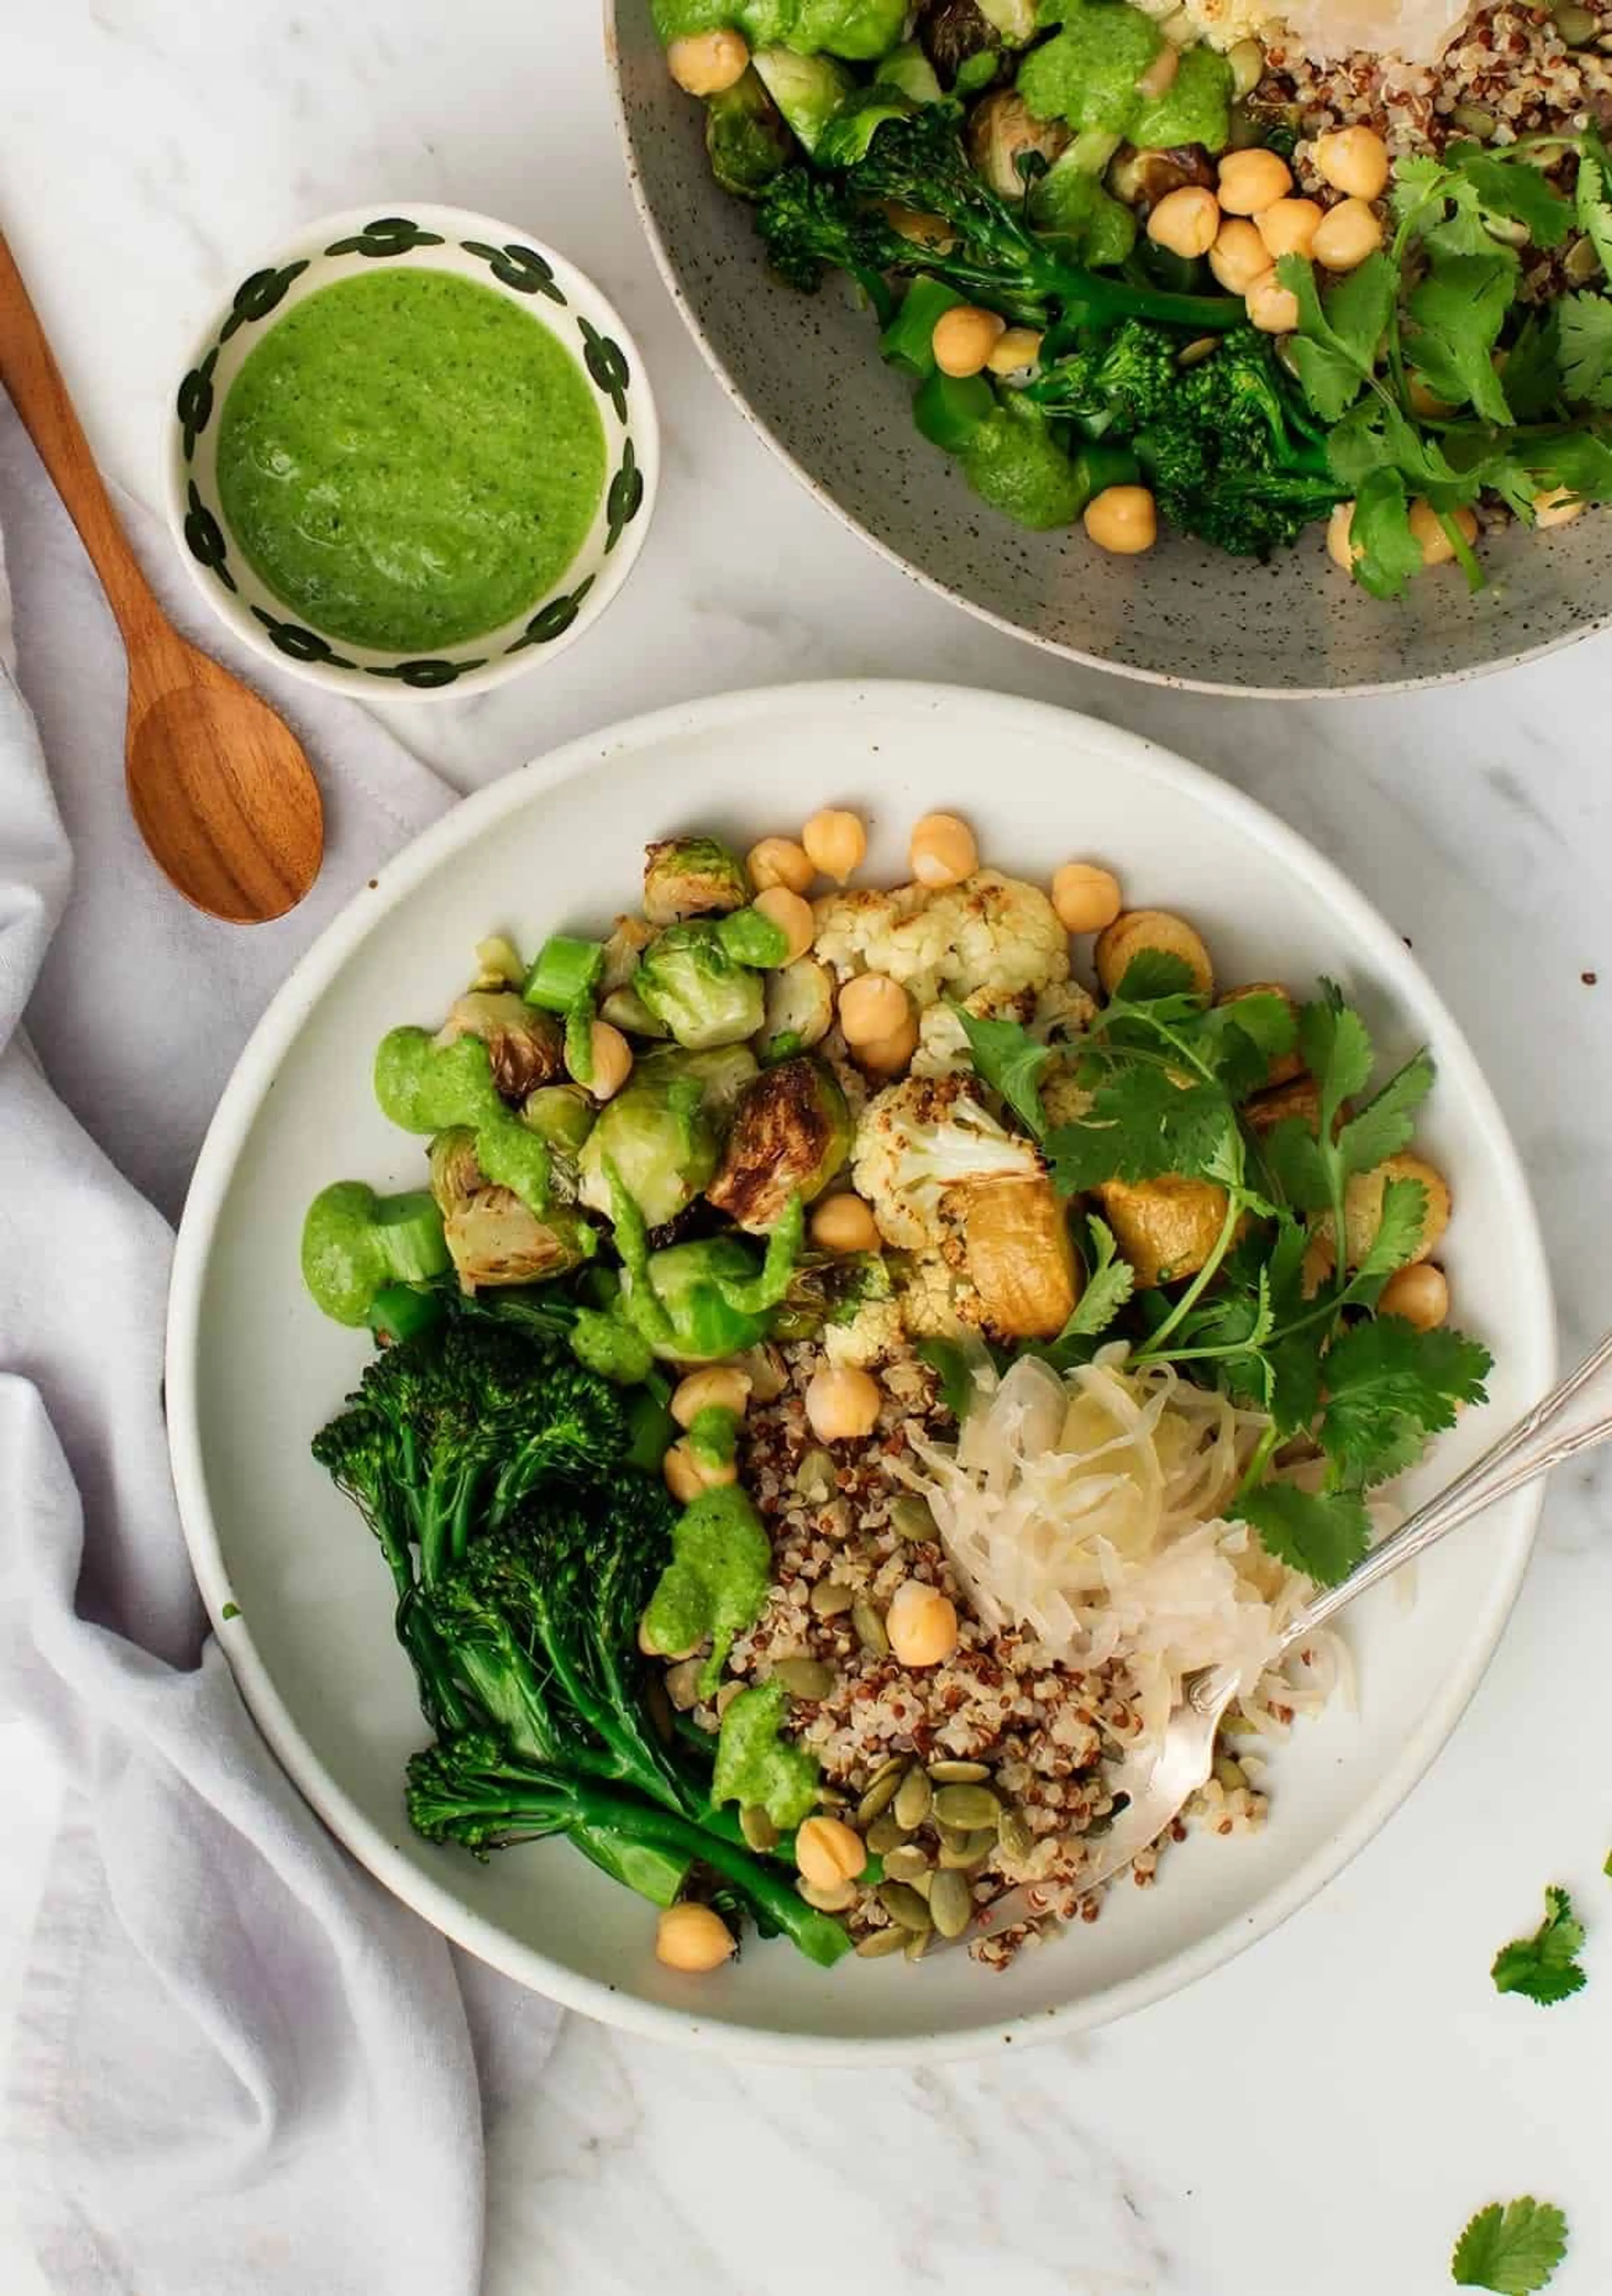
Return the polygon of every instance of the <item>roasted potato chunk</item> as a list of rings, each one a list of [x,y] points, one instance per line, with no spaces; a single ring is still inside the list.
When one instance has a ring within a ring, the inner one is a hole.
[[[947,1205],[961,1214],[968,1275],[980,1298],[986,1323],[1005,1338],[1051,1338],[1060,1331],[1078,1302],[1081,1279],[1065,1207],[1046,1178],[986,1181],[948,1191]]]
[[[1213,967],[1207,947],[1196,931],[1183,920],[1169,913],[1152,910],[1125,911],[1096,938],[1094,958],[1099,980],[1106,995],[1116,994],[1130,964],[1145,950],[1178,957],[1191,968],[1195,989],[1206,997],[1214,996]]]
[[[1132,1266],[1139,1288],[1149,1288],[1196,1273],[1208,1260],[1223,1228],[1228,1207],[1227,1194],[1219,1185],[1196,1179],[1166,1177],[1136,1185],[1111,1179],[1095,1190],[1122,1257]]]
[[[1391,1157],[1368,1173],[1354,1175],[1347,1183],[1345,1201],[1346,1244],[1349,1267],[1357,1267],[1368,1254],[1379,1226],[1385,1186],[1391,1178],[1420,1181],[1427,1192],[1427,1208],[1420,1245],[1406,1265],[1415,1265],[1431,1256],[1448,1226],[1452,1208],[1451,1191],[1442,1174],[1421,1156],[1407,1152]]]
[[[1243,1119],[1256,1136],[1263,1137],[1285,1120],[1301,1120],[1313,1136],[1318,1132],[1320,1121],[1320,1091],[1313,1079],[1306,1075],[1260,1093],[1243,1106]]]

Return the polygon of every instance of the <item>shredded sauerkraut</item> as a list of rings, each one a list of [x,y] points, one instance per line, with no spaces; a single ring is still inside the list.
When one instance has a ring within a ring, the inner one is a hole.
[[[1207,1664],[1234,1665],[1247,1714],[1319,1710],[1345,1665],[1341,1644],[1319,1636],[1279,1678],[1270,1674],[1281,1633],[1307,1596],[1308,1582],[1268,1554],[1249,1528],[1223,1515],[1268,1423],[1263,1415],[1182,1380],[1167,1365],[1128,1366],[1123,1344],[1063,1377],[1034,1357],[1019,1361],[998,1383],[986,1373],[954,1450],[929,1442],[915,1446],[945,1550],[980,1620],[995,1632],[1014,1626],[1033,1634],[1051,1659],[1082,1670],[1121,1662],[1132,1679],[1143,1726],[1138,1746],[1161,1734],[1187,1675]]]

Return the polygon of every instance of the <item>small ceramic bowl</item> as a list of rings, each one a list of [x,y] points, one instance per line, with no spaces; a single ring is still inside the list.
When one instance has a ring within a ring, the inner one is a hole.
[[[384,685],[404,693],[479,692],[522,673],[569,643],[602,613],[626,578],[649,527],[659,473],[658,418],[639,352],[614,309],[593,283],[545,243],[471,211],[413,202],[404,211],[373,216],[365,209],[315,221],[239,285],[229,306],[198,346],[177,391],[167,463],[168,518],[190,570],[209,603],[233,631],[258,652],[320,685],[372,695]],[[331,283],[384,266],[442,270],[487,287],[539,317],[572,356],[598,406],[606,441],[606,485],[588,534],[554,587],[511,623],[429,657],[387,652],[335,639],[305,624],[259,578],[231,530],[219,497],[216,471],[220,415],[236,373],[263,335],[300,301]]]

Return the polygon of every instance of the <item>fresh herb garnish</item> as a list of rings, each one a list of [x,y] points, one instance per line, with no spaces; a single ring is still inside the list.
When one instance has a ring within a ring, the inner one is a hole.
[[[1583,1926],[1575,1916],[1567,1890],[1552,1885],[1545,1890],[1546,1918],[1532,1937],[1515,1940],[1502,1948],[1490,1971],[1497,1992],[1519,1993],[1540,2005],[1553,2005],[1582,1989],[1588,1980],[1576,1957],[1585,1942]]]
[[[1553,2205],[1526,2197],[1504,2204],[1492,2203],[1469,2221],[1455,2247],[1451,2264],[1452,2279],[1459,2285],[1492,2291],[1494,2296],[1532,2296],[1549,2284],[1566,2254],[1567,2228],[1564,2213]]]
[[[1481,1401],[1490,1359],[1483,1347],[1446,1328],[1426,1332],[1374,1313],[1387,1277],[1417,1256],[1429,1212],[1426,1187],[1408,1175],[1385,1178],[1374,1232],[1352,1270],[1338,1241],[1359,1225],[1349,1184],[1405,1149],[1434,1072],[1427,1054],[1418,1052],[1371,1095],[1376,1053],[1362,1017],[1330,982],[1297,1016],[1285,996],[1261,991],[1211,1006],[1180,958],[1149,951],[1137,958],[1083,1039],[1050,1049],[1012,1021],[966,1022],[978,1072],[1042,1144],[1055,1186],[1068,1197],[1170,1177],[1204,1182],[1223,1192],[1223,1214],[1213,1250],[1186,1283],[1133,1296],[1133,1279],[1101,1220],[1091,1222],[1093,1265],[1085,1292],[1063,1332],[1035,1350],[1060,1370],[1090,1358],[1097,1334],[1130,1338],[1137,1362],[1174,1362],[1269,1414],[1273,1423],[1237,1503],[1271,1552],[1322,1584],[1337,1581],[1364,1554],[1371,1533],[1365,1493],[1408,1466],[1463,1404]],[[1297,1049],[1315,1087],[1315,1119],[1288,1118],[1260,1139],[1246,1122],[1246,1103],[1267,1083],[1272,1062]],[[1264,1480],[1274,1449],[1303,1432],[1318,1447],[1317,1488]],[[1048,1125],[1040,1091],[1052,1062],[1088,1096],[1078,1120]]]

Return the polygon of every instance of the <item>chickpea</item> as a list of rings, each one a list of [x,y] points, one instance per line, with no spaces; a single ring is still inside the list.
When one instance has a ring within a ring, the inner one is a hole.
[[[1297,299],[1291,291],[1281,284],[1274,266],[1252,282],[1245,292],[1245,306],[1250,324],[1259,331],[1275,334],[1291,333],[1297,328],[1299,316]]]
[[[686,93],[704,98],[724,92],[737,84],[749,64],[749,48],[739,32],[725,29],[675,38],[667,47],[667,64],[673,78]]]
[[[904,988],[884,974],[869,972],[847,981],[840,992],[839,1003],[839,1026],[848,1046],[854,1048],[891,1037],[900,1031],[911,1013],[910,1001]]]
[[[998,375],[1007,375],[1035,365],[1039,359],[1043,338],[1040,332],[1022,326],[1007,327],[993,347],[986,362],[989,372]]]
[[[1135,554],[1151,548],[1157,538],[1157,512],[1151,491],[1139,485],[1120,485],[1105,488],[1091,499],[1083,514],[1083,525],[1089,538],[1100,548],[1115,554]]]
[[[1217,282],[1231,294],[1245,294],[1248,287],[1272,266],[1270,253],[1254,222],[1235,217],[1223,222],[1208,255],[1209,266]]]
[[[1280,199],[1256,217],[1256,226],[1272,263],[1288,254],[1307,254],[1324,212],[1317,202],[1305,197]]]
[[[788,947],[779,961],[780,967],[794,963],[811,949],[815,932],[815,922],[810,904],[798,894],[781,885],[766,889],[757,896],[753,907],[782,929],[788,937]]]
[[[1166,194],[1152,209],[1146,226],[1148,239],[1181,257],[1191,258],[1206,255],[1214,242],[1221,221],[1220,209],[1214,193],[1202,186],[1184,185]]]
[[[904,1025],[889,1036],[856,1046],[855,1056],[859,1065],[871,1073],[882,1077],[892,1077],[905,1070],[916,1051],[919,1040],[919,1029],[916,1017],[911,1013]]]
[[[867,1866],[867,1849],[862,1838],[847,1822],[831,1816],[814,1816],[805,1819],[797,1831],[795,1844],[796,1863],[804,1880],[814,1888],[827,1890],[856,1880]]]
[[[1534,522],[1537,529],[1547,529],[1563,525],[1578,517],[1585,506],[1584,499],[1566,488],[1535,496],[1533,499]]]
[[[1278,154],[1263,147],[1229,152],[1220,161],[1218,175],[1219,204],[1227,214],[1245,217],[1255,217],[1292,192],[1293,179],[1289,167]]]
[[[1336,504],[1329,520],[1326,539],[1328,553],[1337,565],[1352,576],[1359,553],[1353,545],[1352,526],[1355,505],[1352,499]]]
[[[893,1656],[905,1668],[922,1668],[937,1665],[952,1655],[957,1644],[959,1622],[955,1605],[942,1591],[917,1579],[906,1579],[896,1588],[886,1613],[885,1625]]]
[[[1444,1323],[1450,1305],[1448,1283],[1441,1270],[1428,1262],[1398,1269],[1389,1279],[1379,1299],[1379,1313],[1401,1317],[1420,1330],[1430,1330]]]
[[[930,340],[936,364],[942,373],[953,378],[966,378],[978,373],[986,365],[993,349],[1006,331],[1006,323],[998,314],[976,307],[961,305],[945,311],[937,322]]]
[[[955,885],[974,873],[980,864],[977,842],[967,823],[953,814],[937,813],[925,816],[914,827],[910,842],[909,859],[912,877],[929,889],[942,889]]]
[[[813,1210],[809,1223],[811,1240],[819,1250],[842,1255],[879,1250],[882,1241],[871,1210],[864,1201],[851,1192],[840,1192],[822,1199]]]
[[[1425,499],[1418,498],[1410,504],[1408,521],[1411,532],[1421,549],[1423,566],[1430,567],[1452,562],[1456,553],[1438,512]],[[1469,545],[1474,542],[1477,534],[1477,521],[1470,509],[1462,505],[1452,513],[1453,522]]]
[[[1384,139],[1370,127],[1354,126],[1318,137],[1313,154],[1316,170],[1328,184],[1349,197],[1369,202],[1380,198],[1389,177],[1389,154]]]
[[[610,1099],[621,1089],[632,1070],[634,1058],[631,1047],[624,1035],[610,1023],[593,1021],[591,1030],[593,1078],[585,1086],[593,1098],[601,1102]]]
[[[712,1407],[724,1409],[741,1418],[745,1414],[753,1383],[749,1374],[738,1365],[716,1365],[701,1368],[685,1376],[674,1391],[668,1408],[679,1427],[689,1428],[701,1410]]]
[[[1374,209],[1363,201],[1347,197],[1325,213],[1312,240],[1310,252],[1314,262],[1335,273],[1348,272],[1362,264],[1382,245],[1383,226]]]
[[[839,884],[844,885],[865,858],[867,840],[864,825],[858,816],[847,810],[830,808],[820,811],[808,821],[802,831],[801,842],[815,869]]]
[[[712,1907],[692,1903],[679,1903],[663,1910],[658,1917],[656,1956],[664,1965],[686,1973],[708,1973],[721,1965],[736,1950],[736,1941],[731,1931]]]
[[[769,835],[751,849],[747,857],[747,867],[753,887],[759,892],[781,887],[799,895],[807,893],[816,872],[804,848],[796,840]]]
[[[1072,862],[1061,865],[1053,875],[1051,892],[1052,905],[1065,930],[1074,935],[1101,931],[1114,922],[1123,906],[1121,889],[1114,873],[1093,864]]]
[[[698,1457],[687,1439],[679,1439],[665,1453],[662,1462],[663,1478],[670,1496],[681,1505],[688,1505],[706,1490],[736,1484],[738,1478],[737,1464],[732,1460],[713,1464]]]
[[[824,1443],[866,1438],[876,1425],[882,1398],[878,1383],[867,1372],[855,1367],[825,1365],[813,1374],[805,1396],[806,1414],[814,1433]]]

